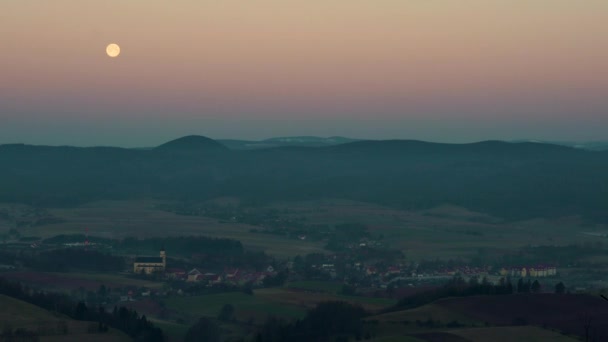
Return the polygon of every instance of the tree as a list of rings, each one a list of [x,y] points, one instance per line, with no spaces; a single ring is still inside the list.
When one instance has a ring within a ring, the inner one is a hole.
[[[68,326],[66,321],[58,321],[56,325],[56,329],[57,333],[65,335],[68,333]]]
[[[355,294],[356,290],[357,289],[353,286],[346,284],[344,284],[341,289],[341,294],[351,296]]]
[[[395,293],[395,284],[396,283],[392,282],[387,285],[386,292],[389,297],[393,297]]]
[[[541,286],[537,279],[532,284],[530,289],[532,293],[539,293],[541,289]]]
[[[565,284],[564,286],[563,282],[559,282],[559,283],[555,285],[555,293],[558,294],[564,294],[565,292]]]
[[[271,277],[265,277],[263,281],[264,286],[267,287],[279,286],[283,286],[287,279],[288,274],[287,271],[283,270],[278,272],[275,276]]]
[[[73,315],[74,319],[79,320],[86,320],[88,314],[88,310],[86,306],[83,302],[78,302]]]
[[[336,334],[361,334],[363,326],[361,320],[366,314],[365,310],[361,307],[345,302],[337,301],[321,302],[308,313],[301,326],[302,332],[308,334],[308,340],[316,340],[320,337],[330,336]]]
[[[510,278],[507,278],[506,291],[507,294],[512,294],[514,289]]]
[[[593,319],[593,318],[589,313],[585,313],[581,315],[580,314],[579,319],[583,325],[585,336],[585,341],[588,342],[590,339],[590,335]]]
[[[229,304],[225,304],[220,311],[218,315],[218,320],[225,321],[231,321],[235,319],[235,309],[233,305]]]
[[[105,299],[105,298],[107,295],[107,290],[106,286],[102,284],[99,288],[97,292],[100,298]]]
[[[220,331],[219,327],[216,323],[209,319],[204,317],[199,319],[199,321],[191,327],[188,330],[184,339],[185,342],[196,342],[200,341],[211,342],[220,342]]]
[[[249,295],[254,295],[253,288],[253,283],[254,282],[250,281],[245,284],[244,284],[242,292]]]

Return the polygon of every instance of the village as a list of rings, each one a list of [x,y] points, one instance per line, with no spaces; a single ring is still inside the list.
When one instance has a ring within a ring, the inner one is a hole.
[[[25,249],[32,251],[21,255],[31,255],[32,260],[2,264],[0,270],[7,272],[26,271],[31,268],[62,271],[53,267],[78,260],[84,265],[80,268],[95,271],[90,266],[97,267],[94,258],[108,258],[103,264],[112,266],[99,271],[113,271],[117,276],[152,281],[161,287],[135,286],[114,287],[112,301],[136,301],[149,296],[185,296],[239,291],[248,292],[257,289],[279,287],[298,289],[299,283],[306,282],[324,283],[336,288],[336,293],[368,297],[398,298],[405,293],[443,286],[454,278],[460,278],[467,282],[498,284],[505,282],[515,283],[521,279],[532,282],[536,280],[544,284],[544,291],[550,292],[555,284],[561,281],[573,282],[560,273],[556,264],[543,262],[533,263],[510,263],[490,262],[483,264],[462,259],[456,260],[410,260],[404,256],[404,251],[389,248],[381,241],[361,233],[355,239],[339,233],[331,239],[333,248],[323,253],[312,253],[291,258],[278,258],[262,253],[250,253],[243,250],[238,241],[229,239],[219,240],[202,237],[189,237],[151,240],[131,239],[115,240],[84,236],[59,236],[43,240],[10,244],[16,251]],[[167,244],[169,248],[161,247],[156,254],[138,252],[154,250],[150,246]],[[50,260],[56,257],[58,261],[50,268],[47,263],[39,264],[39,260]],[[238,257],[233,256],[226,258],[231,248],[236,248]],[[217,253],[200,253],[208,248],[215,248]],[[75,257],[71,255],[91,255],[91,259]],[[315,292],[315,288],[305,287],[305,291]],[[307,239],[304,234],[299,239]],[[89,300],[95,296],[88,294]]]
[[[460,277],[467,281],[474,279],[492,284],[497,284],[508,279],[515,282],[519,279],[532,280],[558,278],[558,273],[556,265],[528,265],[512,267],[500,266],[475,267],[465,266],[429,268],[423,269],[419,263],[400,263],[388,264],[380,262],[352,262],[345,253],[337,253],[322,255],[314,255],[269,265],[261,269],[240,268],[228,267],[218,270],[218,268],[208,269],[201,267],[184,268],[174,267],[163,248],[158,257],[148,256],[136,257],[133,262],[133,275],[148,278],[160,279],[169,283],[177,296],[195,292],[191,289],[210,288],[230,290],[260,288],[283,285],[287,282],[302,281],[323,281],[341,284],[350,289],[349,294],[368,295],[372,293],[376,296],[391,296],[399,288],[438,286],[455,277]],[[148,291],[144,289],[141,296],[149,295]],[[129,295],[127,299],[132,300],[138,296]]]

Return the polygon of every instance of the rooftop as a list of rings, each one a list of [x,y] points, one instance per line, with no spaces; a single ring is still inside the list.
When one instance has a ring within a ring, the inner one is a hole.
[[[135,262],[140,263],[163,263],[163,259],[160,257],[137,257],[135,260]]]

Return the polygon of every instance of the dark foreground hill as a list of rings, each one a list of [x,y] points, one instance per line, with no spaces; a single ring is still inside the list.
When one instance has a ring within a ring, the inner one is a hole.
[[[608,302],[597,296],[578,294],[557,295],[553,294],[520,294],[518,295],[494,296],[479,296],[464,298],[450,298],[441,300],[436,303],[455,312],[463,313],[470,317],[502,326],[511,325],[534,325],[554,329],[570,335],[586,336],[588,341],[608,341]]]
[[[131,340],[128,335],[115,329],[110,329],[106,332],[102,334],[97,331],[98,322],[78,321],[55,312],[51,312],[34,305],[15,298],[0,294],[0,305],[2,309],[0,312],[0,321],[4,327],[0,333],[0,341],[36,341],[40,340],[73,341],[116,341],[123,342]],[[26,336],[19,336],[19,330],[21,334]],[[16,335],[11,335],[14,330]]]
[[[173,141],[154,149],[88,148],[6,145],[0,146],[0,201],[18,201],[42,205],[66,205],[101,199],[125,199],[147,197],[184,200],[203,200],[221,196],[235,196],[259,201],[334,198],[361,200],[406,208],[426,208],[445,203],[449,203],[511,219],[545,216],[583,215],[596,221],[608,222],[608,152],[594,152],[547,144],[490,141],[471,144],[441,144],[416,141],[363,141],[320,147],[285,147],[249,150],[231,150],[208,138],[191,136]]]

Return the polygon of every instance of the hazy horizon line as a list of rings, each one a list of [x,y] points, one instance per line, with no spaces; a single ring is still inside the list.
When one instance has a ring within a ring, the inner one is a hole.
[[[608,143],[608,140],[562,140],[558,139],[554,140],[550,139],[478,139],[465,142],[459,141],[440,141],[429,139],[405,138],[385,137],[387,138],[361,138],[348,136],[336,135],[325,136],[319,135],[283,135],[271,136],[266,138],[254,139],[227,137],[216,138],[200,134],[186,134],[162,142],[155,145],[125,146],[125,144],[65,144],[41,143],[29,143],[24,141],[14,142],[6,142],[0,143],[0,146],[13,145],[38,146],[59,147],[93,148],[98,147],[110,147],[130,149],[145,149],[154,148],[175,140],[191,136],[195,136],[207,138],[217,142],[226,141],[265,142],[274,139],[287,139],[306,138],[327,139],[336,138],[354,140],[351,142],[366,141],[414,141],[438,144],[465,145],[493,141],[509,143],[520,143],[524,142],[552,144],[569,144],[567,145],[582,144]]]

